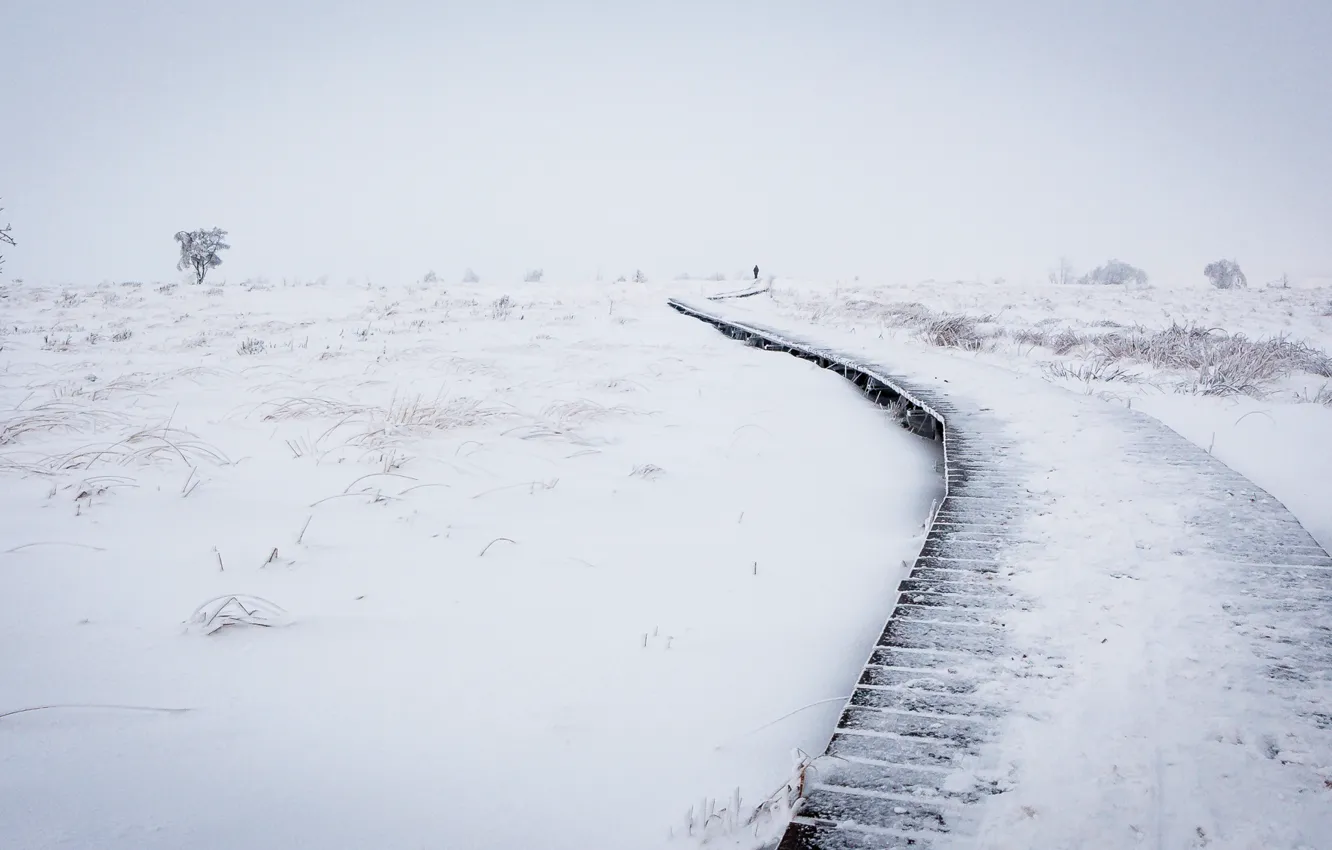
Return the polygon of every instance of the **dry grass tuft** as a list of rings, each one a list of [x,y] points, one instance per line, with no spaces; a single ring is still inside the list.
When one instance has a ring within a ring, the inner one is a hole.
[[[1143,379],[1138,373],[1131,372],[1117,365],[1112,361],[1099,356],[1086,361],[1068,363],[1056,361],[1045,364],[1043,368],[1048,375],[1055,378],[1078,380],[1087,383],[1095,381],[1109,382],[1138,383]]]
[[[1295,397],[1298,402],[1305,403],[1314,403],[1332,407],[1332,384],[1325,384],[1311,395],[1309,392],[1297,393]]]
[[[27,435],[42,433],[93,431],[104,428],[122,425],[129,419],[125,416],[109,410],[95,409],[67,401],[50,401],[24,411],[17,411],[5,420],[0,420],[0,446],[15,443]]]
[[[984,344],[984,339],[977,327],[977,320],[964,315],[952,314],[933,320],[921,330],[921,337],[930,344],[935,346],[956,348],[969,351],[979,350]]]
[[[199,440],[188,431],[166,426],[135,431],[115,443],[85,446],[63,454],[50,456],[39,464],[49,470],[58,471],[92,468],[99,463],[122,466],[151,464],[178,458],[187,465],[196,466],[202,461],[218,465],[227,465],[231,462],[221,451]]]

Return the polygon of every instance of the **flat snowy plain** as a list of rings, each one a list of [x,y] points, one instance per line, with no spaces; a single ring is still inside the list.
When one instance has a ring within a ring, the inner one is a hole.
[[[792,776],[794,749],[818,753],[889,611],[903,562],[915,556],[932,500],[941,496],[938,447],[905,432],[837,375],[742,346],[664,306],[668,288],[618,285],[290,285],[36,287],[7,283],[0,290],[0,716],[0,738],[0,847],[26,848],[445,847],[646,848],[698,842],[753,844],[780,831],[783,812],[754,812]],[[272,628],[227,622],[267,615]]]
[[[755,846],[781,830],[781,808],[743,824],[792,775],[792,749],[818,753],[880,627],[939,484],[934,447],[902,431],[838,377],[797,360],[749,349],[667,309],[664,299],[743,286],[685,281],[668,284],[291,285],[37,287],[6,284],[0,292],[0,647],[0,712],[63,705],[0,718],[0,847],[553,847]],[[885,339],[946,350],[1148,411],[1282,500],[1325,547],[1332,545],[1332,396],[1318,358],[1332,343],[1332,290],[1305,288],[1114,287],[931,283],[889,287],[784,281],[736,308],[833,343]],[[1311,344],[1305,355],[1283,349],[1242,388],[1217,381],[1216,364],[1234,370],[1219,332],[1188,345],[1212,358],[1207,369],[1108,357],[1098,335],[1150,336],[1172,325]],[[274,628],[220,624],[239,611],[229,595],[246,594],[279,605]],[[1254,817],[1280,817],[1280,801],[1265,800]]]

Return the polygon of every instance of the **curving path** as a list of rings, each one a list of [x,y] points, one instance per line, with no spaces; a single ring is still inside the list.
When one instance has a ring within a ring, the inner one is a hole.
[[[801,357],[849,377],[879,404],[902,400],[914,429],[945,441],[947,493],[918,558],[894,599],[883,600],[887,624],[821,757],[806,777],[805,800],[781,842],[781,850],[804,848],[1332,847],[1332,560],[1276,499],[1147,415],[946,353],[874,343],[865,351],[841,353],[717,304],[671,300],[672,307],[747,343]]]

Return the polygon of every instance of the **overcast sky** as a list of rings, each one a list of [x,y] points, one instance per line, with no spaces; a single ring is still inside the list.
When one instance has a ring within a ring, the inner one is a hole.
[[[1197,280],[1206,261],[1233,256],[1258,283],[1280,275],[1332,275],[1332,4],[1329,0],[830,2],[395,0],[0,0],[0,203],[20,245],[8,251],[5,276],[52,282],[175,278],[176,230],[215,225],[229,230],[233,248],[219,272],[233,282],[252,275],[408,280],[434,268],[447,281],[473,266],[484,279],[507,280],[540,265],[551,279],[606,274],[734,271],[757,264],[776,274],[818,278],[1039,279],[1064,254],[1082,270],[1113,256],[1142,266],[1157,280]]]

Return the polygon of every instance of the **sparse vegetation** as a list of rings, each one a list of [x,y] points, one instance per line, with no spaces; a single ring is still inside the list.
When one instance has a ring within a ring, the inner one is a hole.
[[[529,283],[537,283],[542,281],[544,274],[543,270],[539,268],[533,269],[525,273],[523,280]]]
[[[1307,391],[1296,394],[1296,400],[1302,403],[1311,403],[1320,404],[1324,406],[1332,407],[1332,384],[1325,384],[1311,394]]]
[[[1116,364],[1134,362],[1187,375],[1175,381],[1176,389],[1202,394],[1264,396],[1276,381],[1300,372],[1332,378],[1332,358],[1324,351],[1283,335],[1259,340],[1217,329],[1176,323],[1156,332],[1141,326],[1125,327],[1114,321],[1097,320],[1086,329],[1050,327],[1059,321],[1053,317],[1026,328],[987,330],[982,326],[997,321],[997,316],[936,312],[917,302],[881,302],[856,298],[836,307],[825,302],[812,303],[803,311],[806,318],[817,323],[833,312],[877,325],[914,328],[920,338],[932,345],[972,351],[999,343],[1006,334],[1024,355],[1037,346],[1060,356],[1081,355],[1078,363],[1053,363],[1043,367],[1048,376],[1088,381],[1146,381],[1147,377]]]
[[[1332,359],[1323,351],[1281,336],[1251,341],[1242,334],[1228,334],[1220,330],[1173,323],[1169,328],[1153,333],[1136,330],[1108,333],[1095,338],[1094,343],[1101,356],[1109,360],[1132,360],[1161,368],[1194,373],[1196,377],[1185,386],[1205,395],[1227,395],[1242,394],[1261,397],[1273,381],[1300,371],[1324,377],[1332,377]]]

